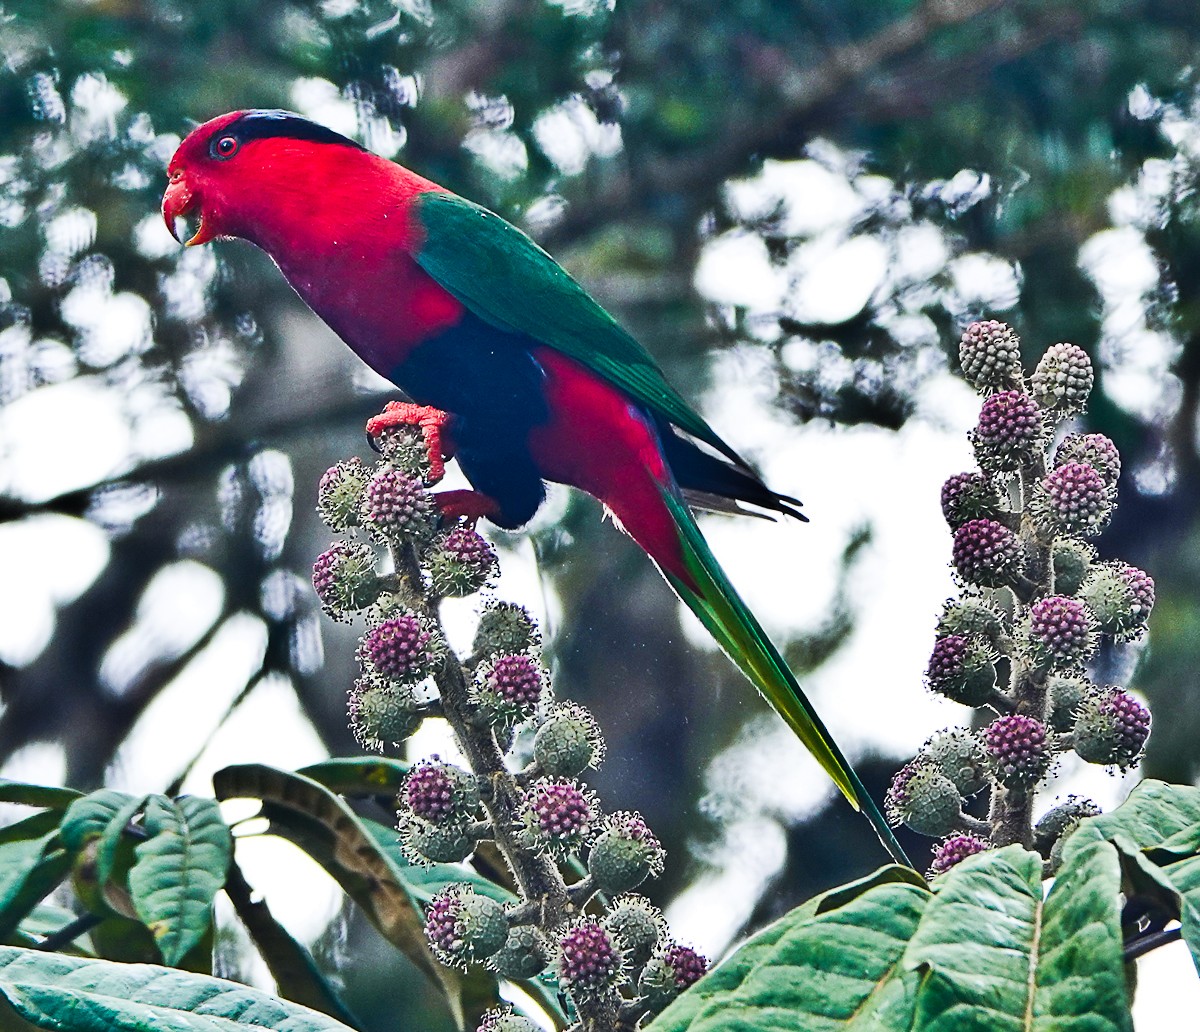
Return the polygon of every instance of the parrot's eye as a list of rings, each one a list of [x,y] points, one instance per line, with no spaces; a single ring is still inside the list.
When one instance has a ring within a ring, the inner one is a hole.
[[[240,142],[233,136],[224,136],[215,140],[211,148],[211,152],[214,157],[221,159],[228,159],[234,156],[240,148]]]

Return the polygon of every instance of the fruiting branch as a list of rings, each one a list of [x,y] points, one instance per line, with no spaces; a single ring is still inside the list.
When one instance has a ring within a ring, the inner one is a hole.
[[[1040,850],[1051,864],[1058,843],[1095,805],[1071,799],[1034,827],[1031,818],[1038,792],[1052,774],[1058,756],[1072,749],[1084,761],[1124,769],[1139,762],[1149,731],[1149,710],[1122,687],[1095,685],[1086,674],[1100,640],[1131,641],[1143,633],[1154,602],[1154,583],[1146,573],[1121,563],[1100,563],[1087,539],[1100,534],[1112,516],[1121,464],[1115,445],[1103,435],[1068,433],[1057,440],[1065,421],[1083,412],[1094,381],[1089,357],[1074,344],[1057,344],[1048,349],[1027,382],[1016,334],[1002,322],[971,323],[961,338],[960,357],[964,374],[984,397],[978,422],[970,436],[980,470],[952,475],[942,488],[942,511],[953,532],[952,563],[962,588],[960,597],[946,604],[925,676],[929,688],[951,700],[992,716],[979,732],[957,729],[936,734],[895,777],[888,800],[891,818],[931,837],[949,836],[937,847],[931,875],[984,848],[1018,843]],[[986,792],[987,819],[963,810]]]
[[[659,1010],[703,973],[707,963],[693,951],[672,942],[660,913],[631,891],[662,871],[664,851],[639,814],[623,811],[605,814],[597,797],[579,778],[603,759],[604,743],[595,719],[581,705],[554,701],[548,672],[540,659],[540,633],[527,611],[511,603],[491,602],[484,606],[469,657],[460,658],[447,644],[440,612],[441,599],[474,594],[487,586],[499,568],[492,546],[466,522],[447,522],[429,486],[437,477],[420,429],[372,421],[382,458],[372,470],[355,458],[336,464],[321,480],[317,509],[330,526],[344,535],[316,560],[313,585],[327,613],[338,620],[362,613],[367,624],[357,652],[362,673],[350,692],[349,713],[357,739],[368,749],[397,751],[425,719],[445,719],[466,766],[431,757],[413,763],[397,795],[397,827],[405,850],[415,862],[457,863],[468,859],[480,841],[494,841],[511,872],[520,900],[507,907],[464,883],[454,883],[431,900],[426,911],[426,934],[436,955],[449,966],[485,965],[500,979],[536,978],[552,967],[574,1008],[579,1030],[613,1032]],[[506,1010],[488,1012],[480,1032],[531,1032],[528,1019]],[[588,874],[568,885],[560,867],[585,857]],[[379,572],[381,552],[390,560],[390,571]]]

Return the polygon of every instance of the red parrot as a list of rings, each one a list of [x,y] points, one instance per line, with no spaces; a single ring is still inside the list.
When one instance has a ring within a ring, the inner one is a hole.
[[[420,424],[435,461],[453,454],[474,490],[443,493],[443,511],[517,528],[529,521],[544,499],[546,481],[568,484],[594,495],[658,566],[674,590],[807,746],[853,806],[864,811],[895,860],[909,863],[877,808],[762,628],[733,589],[702,537],[688,505],[737,511],[742,503],[802,519],[797,500],[773,491],[670,385],[648,353],[537,244],[502,218],[325,127],[289,112],[253,109],[220,115],[190,132],[169,163],[162,213],[173,236],[179,217],[200,217],[189,246],[224,237],[243,238],[268,253],[299,296],[367,363],[417,403],[393,406],[381,420]]]

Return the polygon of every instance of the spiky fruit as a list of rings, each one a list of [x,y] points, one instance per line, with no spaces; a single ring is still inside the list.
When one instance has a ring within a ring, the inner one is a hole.
[[[1074,733],[1074,748],[1078,755],[1087,762],[1117,766],[1123,770],[1135,765],[1139,760],[1150,731],[1151,716],[1148,709],[1129,693],[1119,688],[1101,689],[1085,698],[1078,710]]]
[[[962,334],[959,349],[960,362],[965,376],[970,383],[981,391],[989,391],[1019,384],[1022,376],[1019,338],[1009,326],[994,319],[970,323]]]
[[[359,648],[360,657],[366,666],[383,676],[401,683],[414,683],[423,679],[432,670],[436,657],[432,636],[418,616],[411,613],[403,613],[383,620],[364,635]]]
[[[996,671],[990,650],[977,639],[953,634],[935,640],[926,673],[926,680],[930,689],[964,705],[981,706],[991,699],[996,685]]]
[[[1066,436],[1057,448],[1054,458],[1054,465],[1059,466],[1071,463],[1080,463],[1090,465],[1098,471],[1110,489],[1115,488],[1121,472],[1121,460],[1119,452],[1111,439],[1101,434],[1081,434],[1073,433]]]
[[[454,765],[441,762],[435,757],[429,760],[422,760],[410,768],[400,789],[399,798],[415,816],[434,824],[463,823],[472,819],[479,803],[479,792],[474,776]]]
[[[1144,630],[1155,600],[1154,580],[1137,568],[1125,564],[1115,563],[1094,567],[1080,590],[1080,597],[1084,599],[1095,614],[1100,632],[1122,640],[1136,639]]]
[[[977,458],[982,468],[989,471],[1002,472],[1017,470],[1039,448],[1044,432],[1042,413],[1034,399],[1024,392],[1013,390],[999,392],[988,397],[983,404],[977,425],[971,436]]]
[[[529,787],[522,806],[521,817],[526,841],[534,848],[547,852],[556,857],[564,857],[591,840],[600,817],[599,807],[593,793],[572,780],[553,778],[543,778],[536,781]]]
[[[393,685],[371,677],[364,677],[356,681],[348,694],[348,710],[349,722],[356,739],[365,748],[381,752],[387,746],[397,746],[415,731],[423,719],[418,700],[409,689]]]
[[[1033,657],[1041,669],[1068,670],[1079,666],[1090,657],[1096,647],[1096,620],[1088,606],[1078,599],[1062,596],[1048,596],[1037,601],[1031,606],[1027,625],[1029,645]]]
[[[403,812],[398,826],[405,852],[416,863],[455,863],[465,860],[475,850],[475,842],[465,825],[458,823],[435,824]]]
[[[433,536],[437,509],[432,495],[419,480],[390,465],[383,465],[373,475],[363,491],[360,510],[360,523],[382,541],[393,543],[408,541],[420,544],[428,542]]]
[[[1094,549],[1084,542],[1068,537],[1055,538],[1051,551],[1055,593],[1061,595],[1073,595],[1077,594],[1096,558]]]
[[[574,996],[608,988],[617,981],[621,972],[622,958],[610,935],[598,921],[586,919],[572,926],[561,938],[559,948],[558,972],[561,981]]]
[[[707,972],[708,960],[691,948],[673,943],[664,950],[654,954],[647,963],[638,980],[638,992],[652,1012],[660,1011],[675,997],[700,979]]]
[[[1094,375],[1090,358],[1082,348],[1070,343],[1058,343],[1050,347],[1039,362],[1031,378],[1031,388],[1039,403],[1045,408],[1056,408],[1063,412],[1077,412],[1085,408],[1094,382]]]
[[[516,654],[538,649],[541,644],[541,634],[533,618],[525,608],[510,602],[490,602],[482,613],[472,646],[474,653],[480,657],[498,654]]]
[[[355,457],[340,462],[329,468],[322,476],[318,487],[317,512],[326,525],[336,531],[344,530],[358,523],[359,509],[364,488],[369,478],[368,472],[361,460]]]
[[[991,845],[986,840],[972,834],[956,834],[947,837],[937,845],[932,858],[928,877],[932,878],[945,872],[968,857],[989,849]]]
[[[1063,734],[1073,728],[1078,708],[1084,699],[1094,688],[1087,679],[1077,675],[1063,674],[1050,674],[1046,683],[1049,705],[1048,721],[1052,729]]]
[[[1098,816],[1102,811],[1096,803],[1089,799],[1071,795],[1063,802],[1049,810],[1036,824],[1033,830],[1033,847],[1048,860],[1056,843],[1076,827],[1081,820],[1094,816]]]
[[[629,964],[637,968],[645,964],[664,935],[666,926],[662,913],[645,898],[637,895],[624,895],[617,899],[602,922]]]
[[[886,798],[887,815],[893,824],[903,823],[917,833],[933,837],[940,837],[954,830],[961,818],[962,797],[953,783],[938,767],[926,761],[912,761],[900,770],[894,777]]]
[[[477,892],[460,882],[455,882],[434,896],[427,908],[425,926],[426,937],[437,958],[449,966],[465,967],[469,963],[485,960],[503,946],[509,933],[508,919],[502,904]]]
[[[1040,721],[1022,714],[1011,714],[998,717],[983,730],[984,741],[994,776],[1008,788],[1027,788],[1041,779],[1048,769],[1051,755],[1045,727]]]
[[[973,519],[995,517],[1001,510],[1000,498],[990,480],[983,473],[965,472],[953,475],[944,482],[941,491],[941,505],[944,518],[952,530]]]
[[[925,744],[919,754],[938,767],[954,784],[962,796],[969,797],[984,789],[988,782],[987,756],[982,743],[974,733],[966,728],[953,728],[936,733]]]
[[[550,963],[551,951],[548,943],[540,930],[532,925],[517,925],[511,929],[503,946],[488,960],[488,966],[502,978],[510,980],[533,978],[540,974]]]
[[[382,458],[409,477],[424,484],[429,484],[431,468],[429,449],[420,427],[406,424],[396,424],[370,435]]]
[[[659,875],[663,868],[665,853],[657,838],[637,812],[617,811],[607,818],[604,829],[593,844],[588,857],[588,869],[602,892],[616,894],[633,890],[649,877]]]
[[[1135,616],[1143,622],[1148,618],[1156,600],[1155,583],[1151,576],[1138,568],[1125,564],[1120,571],[1120,575],[1128,585],[1133,595]]]
[[[998,587],[1011,584],[1021,572],[1023,565],[1021,546],[1016,534],[1002,524],[990,519],[974,519],[960,526],[953,535],[952,562],[959,575],[967,583],[990,587]]]
[[[604,754],[604,743],[597,723],[589,711],[574,703],[564,703],[556,706],[538,729],[533,742],[534,760],[545,775],[560,777],[575,777],[589,767],[599,766]]]
[[[1031,511],[1038,526],[1048,533],[1063,533],[1071,535],[1094,536],[1100,533],[1108,523],[1113,507],[1112,492],[1099,472],[1093,467],[1084,463],[1066,463],[1050,471],[1037,486],[1031,504]]]
[[[494,1008],[485,1012],[475,1032],[540,1032],[540,1027],[525,1017],[517,1014],[507,1008]]]
[[[977,636],[993,645],[998,643],[1005,633],[1000,618],[992,608],[981,602],[970,598],[954,602],[947,602],[937,626],[937,637],[944,637],[954,635],[966,638]]]
[[[491,660],[480,665],[476,672],[474,687],[474,698],[483,721],[489,724],[517,722],[531,716],[547,691],[546,672],[537,658],[528,653],[496,655]]]
[[[380,592],[380,581],[375,571],[376,555],[366,544],[338,540],[334,542],[313,563],[312,584],[324,611],[333,619],[343,619],[350,613],[368,608],[378,599]]]
[[[473,528],[457,525],[435,541],[427,557],[427,568],[433,590],[440,597],[463,597],[481,590],[498,572],[497,557],[490,544]]]

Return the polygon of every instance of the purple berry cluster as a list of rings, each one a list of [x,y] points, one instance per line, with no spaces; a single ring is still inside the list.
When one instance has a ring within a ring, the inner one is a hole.
[[[1009,390],[991,395],[984,401],[976,428],[972,436],[977,458],[982,467],[992,472],[1015,471],[1039,444],[1043,435],[1043,420],[1041,410],[1034,399],[1021,391]]]
[[[979,836],[968,834],[956,834],[947,837],[935,848],[930,867],[931,876],[942,874],[968,857],[984,851],[989,848],[989,843]]]
[[[620,975],[622,960],[621,955],[608,931],[598,921],[586,920],[578,923],[563,936],[559,945],[560,952],[558,972],[563,983],[573,990],[596,990],[612,985]]]
[[[933,735],[914,760],[896,774],[887,798],[888,817],[920,833],[943,838],[934,854],[929,876],[943,875],[969,855],[997,846],[1034,841],[1049,865],[1055,863],[1055,845],[1095,804],[1071,802],[1071,821],[1047,824],[1034,836],[1032,814],[1038,787],[1052,778],[1059,757],[1070,750],[1087,762],[1124,769],[1141,759],[1150,729],[1150,711],[1125,688],[1095,685],[1090,667],[1100,647],[1118,646],[1144,636],[1155,599],[1154,581],[1146,572],[1118,561],[1101,562],[1088,540],[1100,534],[1111,520],[1117,500],[1122,458],[1112,440],[1099,433],[1062,432],[1061,423],[1084,413],[1095,378],[1088,352],[1073,343],[1057,343],[1046,351],[1029,378],[1023,373],[1020,339],[1008,325],[992,320],[971,323],[962,334],[958,353],[964,375],[982,396],[978,421],[970,436],[979,468],[949,475],[941,491],[941,509],[952,538],[949,555],[962,594],[946,603],[924,673],[928,689],[953,702],[984,712],[971,730],[962,728]]]
[[[401,682],[419,680],[429,673],[435,658],[432,635],[416,614],[406,613],[401,615],[389,617],[371,628],[362,639],[360,653],[365,665],[384,676]]]

